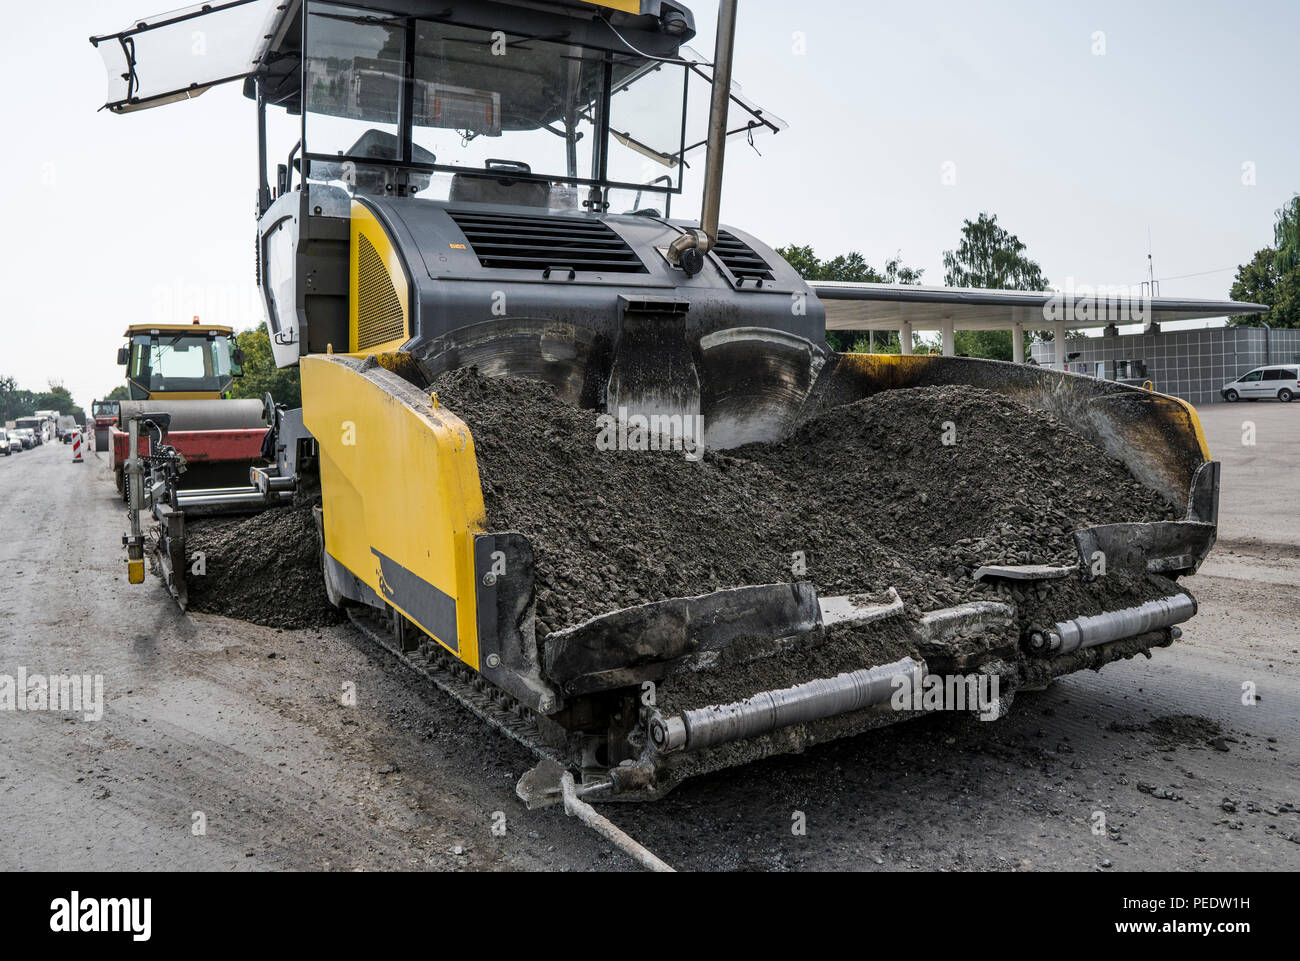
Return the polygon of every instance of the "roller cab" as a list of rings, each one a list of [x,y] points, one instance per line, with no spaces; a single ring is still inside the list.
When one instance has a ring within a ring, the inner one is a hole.
[[[242,376],[243,355],[229,326],[201,324],[197,318],[189,325],[133,325],[125,331],[126,344],[118,350],[118,362],[125,370],[129,399],[118,404],[116,423],[104,423],[110,430],[111,465],[123,493],[123,471],[130,454],[126,423],[131,417],[143,412],[161,412],[169,415],[168,443],[183,457],[186,467],[180,487],[187,490],[248,485],[248,468],[259,461],[268,428],[263,400],[228,400],[226,396],[236,378]],[[149,436],[138,439],[140,453],[148,454]]]

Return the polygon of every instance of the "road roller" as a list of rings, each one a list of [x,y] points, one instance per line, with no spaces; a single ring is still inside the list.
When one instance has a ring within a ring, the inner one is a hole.
[[[263,400],[228,398],[234,379],[242,375],[242,355],[230,326],[201,324],[198,318],[188,325],[133,325],[125,331],[126,344],[118,349],[117,363],[125,368],[129,399],[118,403],[117,422],[111,429],[111,465],[118,491],[125,495],[125,467],[130,454],[126,424],[140,412],[165,412],[171,416],[167,439],[186,466],[179,486],[185,490],[247,485],[249,468],[259,461],[269,427]],[[139,443],[147,450],[148,437],[141,437]]]
[[[229,326],[203,324],[196,316],[189,325],[132,325],[125,332],[126,344],[118,349],[117,363],[125,368],[129,399],[117,402],[116,422],[109,426],[110,464],[117,488],[127,506],[131,529],[124,539],[129,558],[129,581],[142,583],[146,553],[153,558],[159,575],[183,611],[187,607],[185,521],[192,517],[219,514],[250,513],[293,502],[292,485],[266,476],[275,458],[275,428],[285,415],[268,396],[261,400],[228,397],[234,379],[242,375],[243,355]],[[146,513],[158,523],[147,533],[140,523]]]

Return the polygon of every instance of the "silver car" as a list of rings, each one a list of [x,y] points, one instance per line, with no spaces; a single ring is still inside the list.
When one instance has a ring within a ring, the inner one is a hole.
[[[1273,399],[1288,403],[1300,396],[1300,365],[1273,365],[1258,368],[1221,388],[1221,394],[1226,401]]]

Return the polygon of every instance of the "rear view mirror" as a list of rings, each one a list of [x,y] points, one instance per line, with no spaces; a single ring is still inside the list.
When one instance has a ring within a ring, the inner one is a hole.
[[[118,348],[117,357],[117,364],[120,366],[126,366],[129,362],[129,348],[125,347]]]
[[[234,365],[242,367],[244,363],[245,357],[244,353],[242,349],[236,348],[232,353],[232,361]]]

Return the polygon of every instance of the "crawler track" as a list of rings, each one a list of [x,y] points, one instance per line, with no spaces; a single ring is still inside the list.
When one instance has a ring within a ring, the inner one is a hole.
[[[411,670],[434,684],[482,720],[541,759],[549,759],[564,764],[565,760],[561,753],[546,744],[532,711],[485,680],[481,676],[445,652],[434,641],[426,639],[416,651],[406,652],[401,651],[383,617],[367,608],[353,606],[348,608],[347,613],[354,626],[368,638],[383,648]]]

